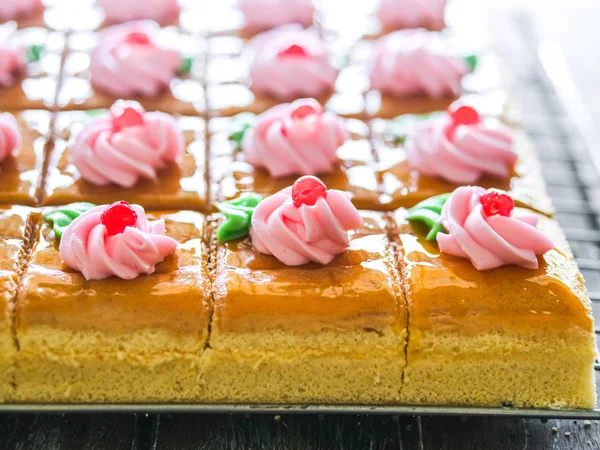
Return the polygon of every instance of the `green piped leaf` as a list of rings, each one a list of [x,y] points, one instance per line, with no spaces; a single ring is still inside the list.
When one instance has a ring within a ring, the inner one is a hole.
[[[430,112],[432,113],[420,114],[421,115],[408,114],[402,115],[395,118],[390,121],[387,128],[387,132],[392,138],[394,143],[398,145],[403,145],[410,134],[417,127],[422,126],[424,122],[433,119],[444,113],[440,112]]]
[[[194,58],[192,57],[184,57],[183,59],[182,57],[182,62],[179,70],[179,74],[184,75],[189,75],[191,72],[194,62]]]
[[[429,198],[409,209],[407,219],[412,222],[421,222],[427,227],[429,231],[425,239],[431,241],[436,240],[436,238],[438,233],[446,231],[441,222],[441,217],[442,209],[451,194],[447,193]]]
[[[471,72],[473,72],[476,68],[478,64],[478,55],[476,54],[471,54],[464,57],[464,59],[469,67]]]
[[[52,224],[55,235],[57,239],[60,239],[67,228],[77,217],[95,207],[96,205],[89,203],[81,202],[79,203],[74,203],[53,209],[43,214],[44,219],[48,222]]]
[[[44,46],[40,44],[35,44],[33,45],[32,45],[28,48],[25,56],[28,63],[32,63],[37,62],[41,59],[41,54],[42,54],[44,50]]]
[[[254,126],[256,119],[256,115],[248,112],[244,112],[232,117],[229,132],[229,139],[236,143],[236,148],[241,148],[243,139],[245,134],[247,130]]]
[[[103,115],[108,111],[105,109],[93,109],[91,110],[87,110],[85,111],[87,115],[91,117],[95,117]]]
[[[249,235],[252,216],[256,207],[262,199],[260,195],[253,193],[243,193],[239,198],[226,202],[218,204],[217,207],[221,213],[223,213],[226,219],[217,229],[217,240],[221,243],[241,238]]]

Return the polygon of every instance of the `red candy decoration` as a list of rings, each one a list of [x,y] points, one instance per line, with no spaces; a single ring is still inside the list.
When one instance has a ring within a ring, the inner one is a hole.
[[[101,216],[101,222],[107,229],[109,237],[121,233],[129,226],[135,226],[137,223],[137,215],[129,203],[125,201],[119,201],[108,206]]]
[[[326,196],[327,192],[327,188],[321,180],[313,176],[303,176],[295,182],[292,188],[292,197],[294,204],[294,206],[299,207],[304,204],[305,205],[311,206],[315,205],[318,199]]]
[[[146,33],[138,31],[133,31],[128,34],[125,39],[125,42],[129,44],[136,45],[146,45],[150,44],[150,37]]]
[[[513,199],[509,196],[505,194],[500,194],[497,192],[493,191],[487,193],[480,198],[480,201],[483,207],[484,212],[489,216],[492,216],[497,214],[508,217],[514,208],[514,203]]]
[[[299,45],[295,44],[293,44],[278,53],[279,58],[280,57],[301,57],[308,56],[308,54],[304,48]]]
[[[449,106],[448,113],[451,119],[451,123],[446,130],[446,134],[449,139],[453,139],[452,138],[456,129],[459,125],[474,125],[481,122],[481,118],[477,110],[472,107],[456,103]]]
[[[144,125],[144,117],[145,110],[138,102],[132,101],[119,100],[114,103],[110,109],[110,115],[115,133],[125,128],[136,126]]]
[[[305,104],[298,107],[291,112],[291,118],[294,120],[304,120],[308,117],[318,115],[318,111],[311,105]]]

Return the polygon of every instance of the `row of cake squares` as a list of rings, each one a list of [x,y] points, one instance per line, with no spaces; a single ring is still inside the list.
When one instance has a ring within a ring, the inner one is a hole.
[[[387,211],[402,206],[412,206],[428,197],[449,192],[461,185],[477,183],[488,188],[507,189],[519,204],[549,215],[552,209],[532,146],[521,130],[507,125],[497,118],[481,115],[476,108],[457,101],[448,111],[425,115],[403,115],[392,120],[376,119],[368,121],[345,119],[325,110],[313,99],[302,99],[274,107],[259,115],[247,113],[232,117],[216,117],[208,120],[195,116],[174,116],[158,111],[147,111],[136,101],[118,101],[107,111],[75,111],[67,112],[27,111],[0,114],[0,203],[31,205],[58,205],[76,202],[108,203],[122,199],[153,209],[175,208],[211,212],[218,203],[238,197],[246,191],[268,196],[289,185],[300,175],[320,175],[330,188],[344,190],[358,208]]]
[[[175,25],[189,32],[199,32],[215,34],[234,33],[249,35],[290,23],[300,24],[307,27],[319,22],[322,26],[370,35],[397,29],[424,27],[434,30],[441,30],[445,25],[446,0],[382,0],[378,2],[291,0],[228,0],[215,3],[192,0],[130,0],[123,2],[112,0],[5,0],[0,7],[0,24],[12,20],[20,27],[44,26],[52,29],[64,31],[95,29],[135,20],[153,20],[164,26]]]
[[[292,402],[426,404],[591,408],[595,403],[594,378],[595,339],[591,309],[582,279],[559,225],[544,215],[516,207],[509,195],[472,186],[459,187],[451,194],[433,197],[408,210],[401,208],[391,214],[357,210],[342,192],[329,189],[317,177],[300,177],[291,187],[264,199],[252,193],[222,206],[222,214],[208,216],[192,211],[149,212],[123,201],[98,206],[80,203],[40,210],[19,206],[5,207],[0,215],[1,290],[0,353],[0,400],[25,402]]]
[[[315,97],[330,110],[342,115],[362,118],[376,116],[390,118],[402,113],[421,113],[445,108],[460,95],[472,95],[484,98],[481,102],[489,112],[501,114],[505,99],[500,89],[501,73],[493,57],[479,54],[454,36],[420,29],[398,31],[375,41],[347,39],[325,34],[319,28],[305,29],[296,24],[286,25],[259,34],[247,42],[236,36],[204,37],[183,33],[172,27],[162,28],[154,22],[143,21],[117,25],[100,32],[77,32],[68,35],[39,28],[11,31],[9,24],[0,28],[9,37],[0,43],[0,51],[6,63],[0,67],[0,109],[5,110],[36,109],[66,110],[106,108],[118,98],[136,99],[148,108],[189,115],[231,115],[241,111],[261,112],[281,102],[304,97]]]

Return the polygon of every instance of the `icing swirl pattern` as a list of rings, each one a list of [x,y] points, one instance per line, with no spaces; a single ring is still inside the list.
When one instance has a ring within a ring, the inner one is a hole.
[[[0,3],[0,22],[18,19],[24,17],[31,16],[42,9],[42,5],[41,0],[3,0]]]
[[[2,113],[0,116],[0,162],[4,161],[7,157],[7,156],[16,154],[20,148],[22,143],[22,137],[18,123],[15,117],[9,113]]]
[[[18,76],[25,71],[26,64],[24,56],[18,49],[6,43],[0,44],[0,87],[9,87],[15,84]]]
[[[169,19],[177,16],[181,9],[177,0],[97,0],[97,5],[103,10],[106,20],[111,23],[121,23],[136,20],[147,19],[162,23]]]
[[[314,8],[312,0],[238,0],[238,6],[244,15],[247,28],[253,30],[266,30],[287,24],[296,23],[305,26],[309,26],[313,20]]]
[[[434,30],[440,30],[445,27],[444,16],[447,0],[380,0],[380,4],[377,16],[384,28],[391,29],[400,29],[424,27]]]

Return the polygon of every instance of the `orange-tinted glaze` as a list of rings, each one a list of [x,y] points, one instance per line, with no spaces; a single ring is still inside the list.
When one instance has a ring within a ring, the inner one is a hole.
[[[27,28],[16,31],[9,36],[8,42],[12,45],[25,51],[32,45],[43,45],[44,49],[39,61],[27,63],[26,72],[19,77],[14,85],[8,87],[0,88],[0,111],[8,111],[28,109],[44,109],[53,107],[56,94],[61,64],[61,59],[65,44],[65,40],[62,34],[39,28]]]
[[[301,332],[312,332],[325,329],[349,329],[366,328],[378,331],[385,327],[405,323],[405,314],[402,301],[397,291],[398,275],[384,227],[383,216],[376,213],[363,212],[365,226],[353,236],[351,247],[325,267],[314,263],[296,267],[288,267],[273,257],[262,254],[252,247],[249,239],[231,242],[218,246],[216,258],[215,291],[215,325],[221,331],[257,331],[277,329]]]
[[[273,194],[295,182],[299,175],[273,179],[265,169],[255,168],[244,160],[243,152],[235,148],[235,144],[228,140],[230,121],[227,117],[210,120],[209,130],[213,133],[210,143],[212,165],[211,169],[214,185],[213,190],[216,202],[238,197],[242,192],[251,191],[267,196]],[[368,127],[364,122],[349,119],[344,122],[345,126],[352,138],[342,145],[338,150],[339,162],[331,173],[318,175],[329,188],[342,190],[350,193],[352,200],[356,206],[362,209],[376,209],[378,198],[378,187],[372,151],[368,138]]]
[[[455,332],[467,334],[498,330],[529,334],[548,333],[555,335],[574,328],[592,332],[593,326],[590,304],[582,278],[573,260],[567,244],[557,223],[540,215],[539,227],[552,238],[557,248],[539,258],[540,266],[537,270],[525,269],[512,265],[486,271],[477,271],[469,260],[440,253],[436,243],[425,240],[425,230],[419,226],[406,224],[404,210],[396,212],[396,220],[399,225],[404,291],[408,303],[411,329],[438,332]]]
[[[0,271],[5,271],[18,272],[23,258],[23,253],[25,245],[27,224],[31,209],[23,206],[0,206]]]
[[[149,219],[165,218],[167,234],[179,242],[177,250],[156,267],[156,273],[149,275],[142,275],[132,280],[124,280],[114,277],[103,280],[86,281],[82,275],[66,266],[60,258],[57,242],[47,223],[42,223],[37,232],[37,239],[31,261],[25,273],[17,302],[17,328],[21,330],[37,325],[49,325],[63,328],[115,332],[137,331],[141,328],[157,328],[179,333],[201,333],[206,327],[210,316],[209,287],[207,267],[207,252],[203,242],[204,217],[197,212],[181,211],[182,212],[149,214]]]
[[[157,41],[166,47],[179,49],[185,57],[189,56],[195,58],[190,75],[173,78],[168,89],[154,98],[134,96],[128,99],[139,101],[149,111],[158,110],[174,114],[197,115],[206,109],[205,104],[204,91],[201,80],[201,74],[203,70],[203,45],[201,40],[195,37],[187,35],[180,35],[174,27],[162,28],[157,35]],[[65,60],[63,72],[63,79],[57,98],[57,106],[61,109],[91,109],[108,108],[117,98],[100,90],[95,89],[91,83],[89,69],[91,52],[101,39],[101,33],[85,32],[79,32],[70,36],[68,42],[68,53]]]
[[[55,127],[55,145],[50,157],[45,186],[45,194],[41,204],[48,205],[56,205],[84,201],[100,204],[109,203],[119,200],[125,200],[153,209],[188,209],[201,210],[206,206],[205,155],[205,120],[195,117],[178,117],[178,123],[187,141],[187,150],[179,163],[169,163],[164,169],[158,170],[158,180],[140,179],[133,188],[123,188],[116,185],[96,186],[80,178],[79,172],[70,161],[68,149],[79,132],[88,124],[98,118],[85,112],[58,112]]]

